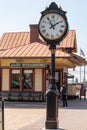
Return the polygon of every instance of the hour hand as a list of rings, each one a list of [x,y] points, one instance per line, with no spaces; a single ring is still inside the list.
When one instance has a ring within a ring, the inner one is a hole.
[[[50,29],[53,27],[54,27],[58,24],[62,22],[63,21],[60,21],[56,23],[51,26]]]
[[[47,19],[49,22],[51,26],[50,29],[52,28],[55,29],[48,16]]]

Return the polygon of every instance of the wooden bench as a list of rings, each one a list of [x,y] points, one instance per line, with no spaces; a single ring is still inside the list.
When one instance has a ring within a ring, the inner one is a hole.
[[[35,101],[41,101],[42,100],[41,95],[41,93],[39,92],[33,92],[35,93],[32,92],[30,93],[29,94],[29,99]]]
[[[11,100],[22,100],[22,97],[20,92],[9,92],[8,98],[9,97],[8,99]]]
[[[0,92],[1,97],[7,100],[23,100],[36,101],[44,101],[44,97],[42,92],[12,92],[2,91],[4,92]]]
[[[8,100],[8,96],[9,92],[5,91],[1,92],[0,93],[0,97],[4,99],[4,100]]]
[[[23,100],[29,100],[29,92],[21,92],[22,101]]]
[[[21,96],[20,92],[11,92],[7,91],[4,91],[0,92],[1,99],[2,98],[5,100],[21,100],[22,97]]]

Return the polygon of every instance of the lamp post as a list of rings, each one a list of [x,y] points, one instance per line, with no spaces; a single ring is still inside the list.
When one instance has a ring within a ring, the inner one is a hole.
[[[39,32],[41,36],[47,44],[48,46],[49,44],[49,48],[51,52],[51,69],[50,84],[48,90],[46,92],[47,101],[46,116],[45,128],[48,129],[57,129],[59,127],[58,118],[58,92],[55,82],[55,59],[56,45],[59,45],[60,43],[66,35],[68,31],[68,24],[66,16],[66,12],[61,9],[63,8],[58,8],[58,7],[55,2],[52,2],[49,7],[48,7],[43,11],[41,13],[42,15],[39,22],[38,27]]]

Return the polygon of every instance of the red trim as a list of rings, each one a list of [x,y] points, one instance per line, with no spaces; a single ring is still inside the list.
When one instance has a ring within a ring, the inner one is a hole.
[[[46,90],[46,69],[42,69],[42,92],[45,92]]]
[[[27,92],[34,92],[35,90],[35,69],[25,68],[22,69],[22,75],[25,69],[26,70],[33,70],[33,85],[32,89],[24,89],[23,85],[23,81],[22,84],[22,91]]]
[[[11,68],[10,70],[10,74],[9,78],[10,76],[9,80],[10,78],[9,82],[10,80],[10,85],[8,86],[10,86],[9,90],[14,92],[18,92],[22,91],[27,92],[34,92],[35,90],[35,73],[34,69],[26,68]],[[19,89],[12,89],[11,87],[11,83],[12,77],[11,79],[12,70],[17,70],[15,69],[20,70],[20,74],[24,75],[23,74],[24,70],[33,70],[33,85],[32,89],[24,89],[23,86],[23,81],[20,82],[20,86],[21,85]]]
[[[2,68],[0,68],[0,91],[2,91]]]
[[[20,92],[20,88],[18,89],[12,89],[11,86],[12,76],[11,78],[12,72],[12,70],[20,70],[21,73],[21,68],[10,68],[10,71],[9,78],[10,76],[9,80],[10,78],[9,83],[9,91],[18,92]]]
[[[0,91],[2,91],[2,69],[9,69],[9,91],[16,92],[24,91],[25,92],[35,92],[35,71],[36,67],[35,69],[27,68],[13,68],[5,67],[7,68],[4,67],[2,68],[0,68],[0,74],[1,72],[0,77],[1,75],[0,82],[0,87],[1,85]],[[11,88],[11,84],[12,76],[11,78],[12,70],[20,70],[20,74],[23,74],[24,70],[33,70],[33,88],[31,89],[24,89],[23,86],[23,81],[21,81],[21,87],[17,89],[13,89]],[[43,67],[42,72],[42,92],[45,92],[46,90],[46,71]]]
[[[11,90],[11,69],[9,69],[9,90]]]

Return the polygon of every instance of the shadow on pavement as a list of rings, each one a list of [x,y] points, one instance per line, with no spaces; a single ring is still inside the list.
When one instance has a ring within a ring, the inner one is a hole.
[[[33,122],[33,123],[19,129],[17,130],[42,130],[40,129],[44,128],[45,122],[45,118],[42,118],[40,119],[35,122]]]
[[[81,100],[79,99],[72,99],[74,100],[70,100],[66,101],[68,102],[68,107],[61,107],[62,101],[60,101],[59,106],[60,109],[83,109],[81,110],[86,109],[87,111],[87,98],[86,100],[82,99]]]
[[[31,109],[36,108],[46,108],[46,102],[8,102],[10,101],[3,103],[5,104],[5,108],[33,108]],[[85,101],[82,97],[81,101],[78,97],[78,99],[68,100],[68,107],[61,107],[62,105],[62,100],[59,100],[59,109],[87,109],[87,98]]]

